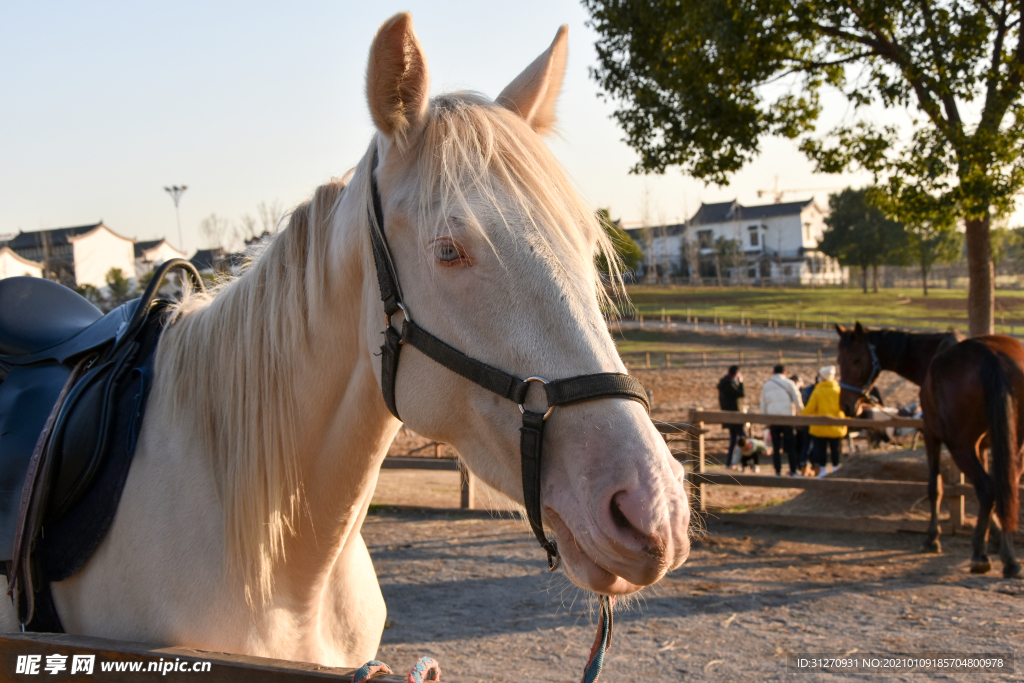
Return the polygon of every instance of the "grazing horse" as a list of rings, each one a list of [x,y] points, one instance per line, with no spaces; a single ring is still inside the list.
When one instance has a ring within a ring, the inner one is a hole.
[[[1022,570],[1013,553],[1013,533],[1018,525],[1018,483],[1023,469],[1021,451],[1024,428],[1024,347],[1013,338],[998,334],[965,339],[959,333],[917,334],[888,330],[865,331],[859,323],[852,329],[835,326],[839,335],[838,354],[844,412],[853,415],[882,370],[890,370],[919,385],[929,472],[928,490],[931,507],[931,519],[924,550],[940,553],[938,516],[942,492],[939,464],[941,444],[945,443],[955,462],[974,487],[979,504],[978,522],[973,535],[972,573],[986,573],[992,568],[985,551],[993,506],[1001,529],[1000,555],[1005,578],[1022,578]],[[984,451],[989,450],[988,467],[986,472]]]
[[[394,313],[383,314],[372,230],[383,230],[391,251],[387,266],[401,284],[403,315],[465,355],[519,378],[617,377],[626,372],[602,314],[607,284],[594,264],[599,253],[615,263],[612,244],[543,141],[552,128],[567,55],[567,29],[493,101],[469,92],[430,97],[427,61],[408,14],[398,14],[381,27],[370,48],[366,93],[376,133],[361,161],[345,178],[319,187],[242,275],[206,295],[193,293],[176,306],[156,353],[154,381],[138,442],[114,521],[96,551],[76,574],[51,586],[58,615],[68,633],[346,666],[360,666],[376,654],[387,612],[361,530],[388,447],[400,427],[381,391],[388,390],[405,424],[425,437],[452,444],[473,474],[512,499],[524,504],[520,455],[523,415],[543,416],[540,380],[524,383],[518,406],[448,368],[409,342],[387,383],[382,378],[381,338]],[[561,554],[561,566],[577,586],[608,596],[629,594],[657,581],[687,558],[689,511],[681,471],[639,400],[606,396],[554,408],[543,432],[544,460],[538,475],[540,508]],[[18,628],[10,603],[0,605],[0,627]]]

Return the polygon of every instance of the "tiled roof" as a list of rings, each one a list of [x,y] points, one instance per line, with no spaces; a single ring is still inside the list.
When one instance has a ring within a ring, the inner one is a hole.
[[[52,246],[68,244],[70,238],[90,232],[103,224],[102,221],[95,224],[28,232],[21,232],[6,244],[14,250],[42,247],[48,244]]]

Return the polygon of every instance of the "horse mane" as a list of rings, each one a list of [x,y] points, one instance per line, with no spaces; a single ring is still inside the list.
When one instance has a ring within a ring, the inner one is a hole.
[[[210,454],[224,513],[225,537],[231,568],[242,572],[247,602],[267,601],[273,590],[271,567],[283,555],[285,535],[294,531],[294,520],[302,501],[297,442],[292,359],[308,345],[311,313],[319,310],[327,297],[330,220],[346,183],[340,179],[318,187],[310,200],[293,209],[287,227],[275,235],[240,276],[224,281],[205,294],[189,293],[173,308],[171,321],[159,345],[156,367],[159,374],[155,389],[177,424],[193,424],[202,450]]]

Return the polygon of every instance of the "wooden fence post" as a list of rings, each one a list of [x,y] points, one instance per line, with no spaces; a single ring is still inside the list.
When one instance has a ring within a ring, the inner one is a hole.
[[[651,366],[650,361],[650,352],[646,352],[645,355],[645,365],[648,370]]]
[[[783,363],[783,352],[780,348],[778,351],[778,363],[781,364]]]
[[[475,492],[476,486],[474,477],[468,470],[463,467],[460,470],[460,507],[463,509],[474,509],[475,503]]]
[[[706,352],[702,352],[701,354],[702,360],[702,366],[706,366],[707,364],[707,356]]]
[[[705,426],[705,422],[701,421],[697,423],[699,432],[698,437],[698,459],[697,470],[700,475],[705,474],[705,438],[704,434]],[[695,491],[696,499],[696,509],[701,513],[706,513],[705,486],[702,478],[697,485]]]
[[[666,368],[671,368],[671,362],[670,353],[665,353]]]
[[[822,362],[822,351],[820,347],[817,350],[817,354],[819,366]]]

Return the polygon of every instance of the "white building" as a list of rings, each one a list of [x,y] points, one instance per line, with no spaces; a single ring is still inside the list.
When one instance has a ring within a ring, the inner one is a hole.
[[[627,230],[645,252],[645,266],[656,270],[660,277],[671,275],[688,275],[695,266],[703,278],[716,278],[716,262],[722,263],[723,277],[735,281],[809,285],[842,284],[848,282],[849,270],[817,250],[824,228],[824,212],[811,200],[743,207],[737,201],[703,204],[688,223]],[[733,241],[735,248],[730,258],[716,257],[715,242],[721,238]]]
[[[7,246],[2,246],[0,249],[0,279],[11,277],[23,276],[42,277],[43,267],[40,263],[23,258]]]
[[[163,263],[174,258],[186,258],[185,254],[174,247],[164,239],[139,242],[134,243],[135,271],[137,276],[144,275]]]
[[[113,268],[119,268],[126,278],[136,278],[134,240],[119,235],[100,222],[95,224],[66,228],[28,232],[21,232],[6,242],[6,246],[23,259],[40,263],[44,275],[69,286],[90,285],[100,289],[106,286],[106,275]]]

